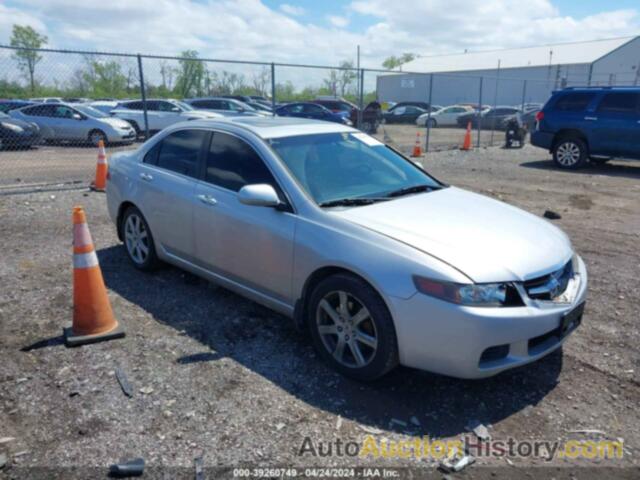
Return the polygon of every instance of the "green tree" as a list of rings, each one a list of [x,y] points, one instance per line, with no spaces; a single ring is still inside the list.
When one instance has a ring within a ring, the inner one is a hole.
[[[412,53],[405,53],[400,56],[401,57],[391,56],[385,59],[382,64],[383,68],[390,70],[397,68],[401,71],[403,65],[417,58],[417,55]]]
[[[83,77],[85,83],[92,96],[97,97],[121,97],[127,91],[128,79],[122,70],[122,66],[116,61],[101,62],[93,60],[88,60],[88,71],[84,72]]]
[[[194,50],[188,50],[181,53],[179,62],[179,66],[176,79],[175,88],[176,93],[182,98],[201,94],[203,90],[206,73],[206,69],[203,62],[198,59],[198,52]]]
[[[30,26],[23,26],[14,24],[10,41],[11,47],[16,47],[30,49],[36,49],[40,48],[48,42],[48,37],[41,35]],[[41,61],[42,57],[37,51],[31,50],[16,50],[12,57],[17,61],[19,68],[27,78],[29,82],[32,94],[35,92],[35,69],[37,64]]]
[[[339,71],[338,78],[338,84],[340,88],[341,96],[345,97],[344,96],[347,92],[349,85],[359,77],[354,67],[353,61],[342,61],[339,66],[343,69]]]

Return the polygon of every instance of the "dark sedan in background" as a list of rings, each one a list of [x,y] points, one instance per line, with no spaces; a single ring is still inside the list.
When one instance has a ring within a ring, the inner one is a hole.
[[[457,120],[458,126],[466,128],[470,121],[472,128],[477,128],[479,122],[482,129],[503,129],[505,124],[504,120],[509,117],[521,112],[519,108],[506,106],[504,107],[499,106],[485,109],[478,114],[477,112],[473,112],[459,116]]]
[[[29,148],[40,140],[40,130],[36,124],[12,118],[4,113],[0,112],[0,148]]]
[[[396,106],[392,109],[382,114],[385,123],[409,123],[413,124],[419,116],[428,112],[426,109],[415,106],[407,105],[409,106]]]
[[[275,114],[280,116],[315,119],[344,124],[349,125],[353,124],[350,119],[339,113],[335,113],[323,106],[310,102],[297,102],[284,105],[276,109]]]

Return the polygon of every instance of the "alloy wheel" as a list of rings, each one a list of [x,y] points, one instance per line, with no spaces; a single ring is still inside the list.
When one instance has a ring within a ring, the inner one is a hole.
[[[575,165],[579,162],[581,154],[580,147],[576,144],[572,142],[565,142],[558,146],[556,156],[558,163],[566,167],[570,167]]]
[[[375,322],[369,311],[360,300],[351,294],[344,291],[333,291],[325,295],[319,303],[316,312],[316,326],[324,346],[337,362],[344,366],[351,368],[360,368],[369,364],[375,356],[378,346],[378,337]]]
[[[131,258],[137,264],[144,264],[149,255],[149,236],[144,222],[140,216],[135,213],[131,213],[126,219],[124,233],[127,250]]]

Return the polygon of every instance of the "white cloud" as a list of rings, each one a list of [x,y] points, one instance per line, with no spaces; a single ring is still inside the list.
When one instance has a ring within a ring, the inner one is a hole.
[[[330,15],[326,17],[332,26],[339,28],[344,28],[348,26],[350,22],[348,18],[342,16],[334,15]]]
[[[294,16],[301,16],[305,14],[305,9],[301,7],[288,4],[281,4],[279,8],[283,12],[289,15]]]

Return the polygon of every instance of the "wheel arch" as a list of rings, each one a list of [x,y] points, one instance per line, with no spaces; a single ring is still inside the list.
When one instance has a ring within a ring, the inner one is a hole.
[[[584,142],[588,149],[589,147],[588,137],[579,129],[568,128],[559,130],[555,135],[551,147],[551,151],[553,151],[561,140],[569,138],[577,138]]]
[[[118,208],[116,220],[117,234],[119,241],[123,241],[122,225],[122,221],[124,214],[128,208],[133,207],[138,208],[140,211],[139,207],[132,202],[127,200],[122,202]]]
[[[367,284],[381,299],[387,308],[391,315],[392,320],[395,323],[391,310],[384,296],[376,286],[366,278],[351,269],[345,267],[334,265],[328,265],[315,269],[307,278],[302,288],[300,297],[296,301],[294,309],[294,320],[296,328],[301,331],[305,331],[306,327],[305,323],[307,318],[308,310],[308,303],[312,292],[317,285],[325,279],[336,274],[346,274],[357,278]]]

